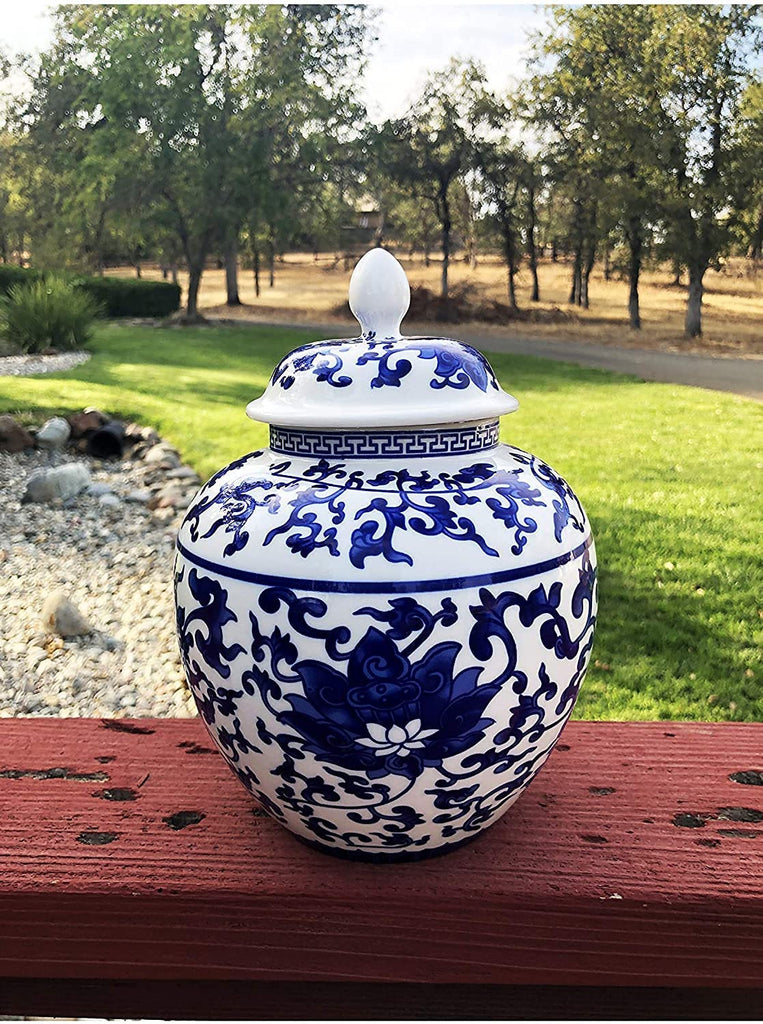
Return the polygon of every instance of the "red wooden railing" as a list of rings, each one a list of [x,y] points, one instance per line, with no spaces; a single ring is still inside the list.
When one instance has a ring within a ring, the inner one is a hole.
[[[369,865],[337,860],[304,847],[257,809],[194,720],[85,720],[17,719],[0,722],[0,1015],[349,1018],[395,1017],[497,1019],[545,1017],[757,1017],[763,996],[763,724],[571,723],[543,772],[505,817],[473,843],[445,857],[411,864]]]

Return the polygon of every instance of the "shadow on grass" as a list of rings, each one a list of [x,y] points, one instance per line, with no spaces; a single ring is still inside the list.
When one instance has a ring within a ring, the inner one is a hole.
[[[154,329],[132,329],[110,324],[93,343],[94,355],[103,355],[124,365],[143,365],[151,363],[157,366],[175,366],[179,369],[242,369],[250,359],[255,372],[271,373],[275,362],[290,350],[315,340],[315,335],[309,331],[286,328],[220,326],[212,328]]]
[[[754,646],[757,613],[749,590],[756,574],[754,552],[736,536],[722,537],[709,530],[706,516],[655,514],[620,508],[596,514],[593,524],[599,564],[599,616],[594,658],[607,665],[607,680],[624,691],[668,700],[675,716],[699,719],[715,717],[745,720],[759,720],[763,711],[759,682],[748,674],[750,662],[758,660]],[[666,559],[665,541],[673,545],[673,561]]]

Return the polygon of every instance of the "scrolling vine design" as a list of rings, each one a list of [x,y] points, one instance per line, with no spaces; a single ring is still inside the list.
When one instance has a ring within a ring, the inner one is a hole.
[[[503,470],[488,462],[475,463],[451,473],[412,472],[407,469],[386,470],[368,478],[362,469],[350,469],[347,464],[322,459],[301,469],[288,460],[272,463],[261,472],[219,481],[202,489],[186,515],[192,541],[207,538],[221,531],[231,537],[222,552],[227,558],[244,549],[250,539],[250,520],[260,529],[259,542],[266,547],[282,536],[288,550],[305,558],[319,548],[338,558],[342,553],[338,528],[347,517],[347,497],[353,492],[368,492],[374,496],[352,516],[357,524],[349,536],[347,555],[352,565],[361,570],[372,557],[413,565],[413,556],[401,546],[407,532],[424,536],[442,535],[454,541],[469,541],[489,556],[498,559],[500,552],[483,538],[468,508],[482,503],[512,535],[511,553],[519,554],[539,525],[528,510],[548,507],[544,498],[551,491],[557,541],[566,525],[583,532],[585,519],[573,492],[547,465],[520,452],[517,458],[526,468]],[[201,533],[201,518],[211,512],[205,531]],[[276,521],[268,528],[269,515]]]
[[[371,333],[361,340],[339,343],[317,342],[297,349],[277,366],[271,378],[271,384],[286,390],[292,388],[299,374],[311,374],[317,381],[335,388],[345,388],[353,384],[352,370],[373,362],[377,363],[377,372],[370,382],[370,388],[400,387],[403,379],[411,373],[415,360],[432,361],[430,388],[437,390],[448,388],[463,390],[475,385],[481,392],[501,389],[488,362],[480,352],[468,345],[443,339],[378,340]]]
[[[180,566],[177,617],[182,659],[202,717],[216,734],[228,763],[269,812],[283,822],[290,812],[320,842],[346,849],[402,850],[431,844],[432,840],[462,841],[498,814],[505,802],[526,787],[571,711],[590,651],[594,629],[596,572],[587,550],[579,562],[576,581],[565,602],[562,582],[539,583],[526,594],[509,589],[482,587],[461,610],[449,596],[434,600],[430,608],[412,596],[384,599],[355,609],[360,636],[353,641],[353,627],[332,622],[326,602],[317,596],[301,596],[286,585],[264,588],[248,615],[249,651],[239,643],[225,644],[224,631],[236,619],[222,583]],[[535,631],[546,656],[533,671],[519,663],[515,636],[519,627]],[[420,834],[426,819],[404,799],[426,771],[427,793],[437,812],[432,823],[436,830]],[[252,768],[250,754],[262,754],[266,746],[279,753],[267,787]],[[243,729],[239,704],[256,694],[258,712]],[[339,808],[358,829],[341,830],[325,810]],[[300,656],[299,637],[311,641],[311,657]],[[286,614],[287,632],[272,623],[278,613]],[[511,701],[494,702],[507,687],[516,697]],[[512,708],[506,719],[499,718],[506,704]]]

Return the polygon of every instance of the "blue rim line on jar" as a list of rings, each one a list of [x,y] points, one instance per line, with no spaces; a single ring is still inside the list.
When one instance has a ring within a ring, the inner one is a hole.
[[[589,533],[587,539],[571,551],[541,562],[502,571],[462,577],[417,581],[391,580],[373,582],[357,581],[312,580],[257,573],[228,566],[224,567],[189,551],[180,541],[176,542],[177,551],[190,562],[200,568],[220,576],[265,586],[287,586],[296,590],[320,592],[368,594],[388,594],[392,588],[395,592],[416,593],[436,592],[442,590],[458,590],[483,586],[490,586],[535,576],[554,570],[581,556],[591,545],[593,536]]]

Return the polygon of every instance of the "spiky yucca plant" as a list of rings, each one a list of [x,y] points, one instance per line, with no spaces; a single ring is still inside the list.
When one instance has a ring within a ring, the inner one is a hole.
[[[12,286],[6,298],[0,300],[0,334],[22,352],[35,353],[49,347],[64,350],[83,348],[91,336],[93,322],[100,312],[100,306],[91,297],[62,278],[52,276],[40,281]]]

